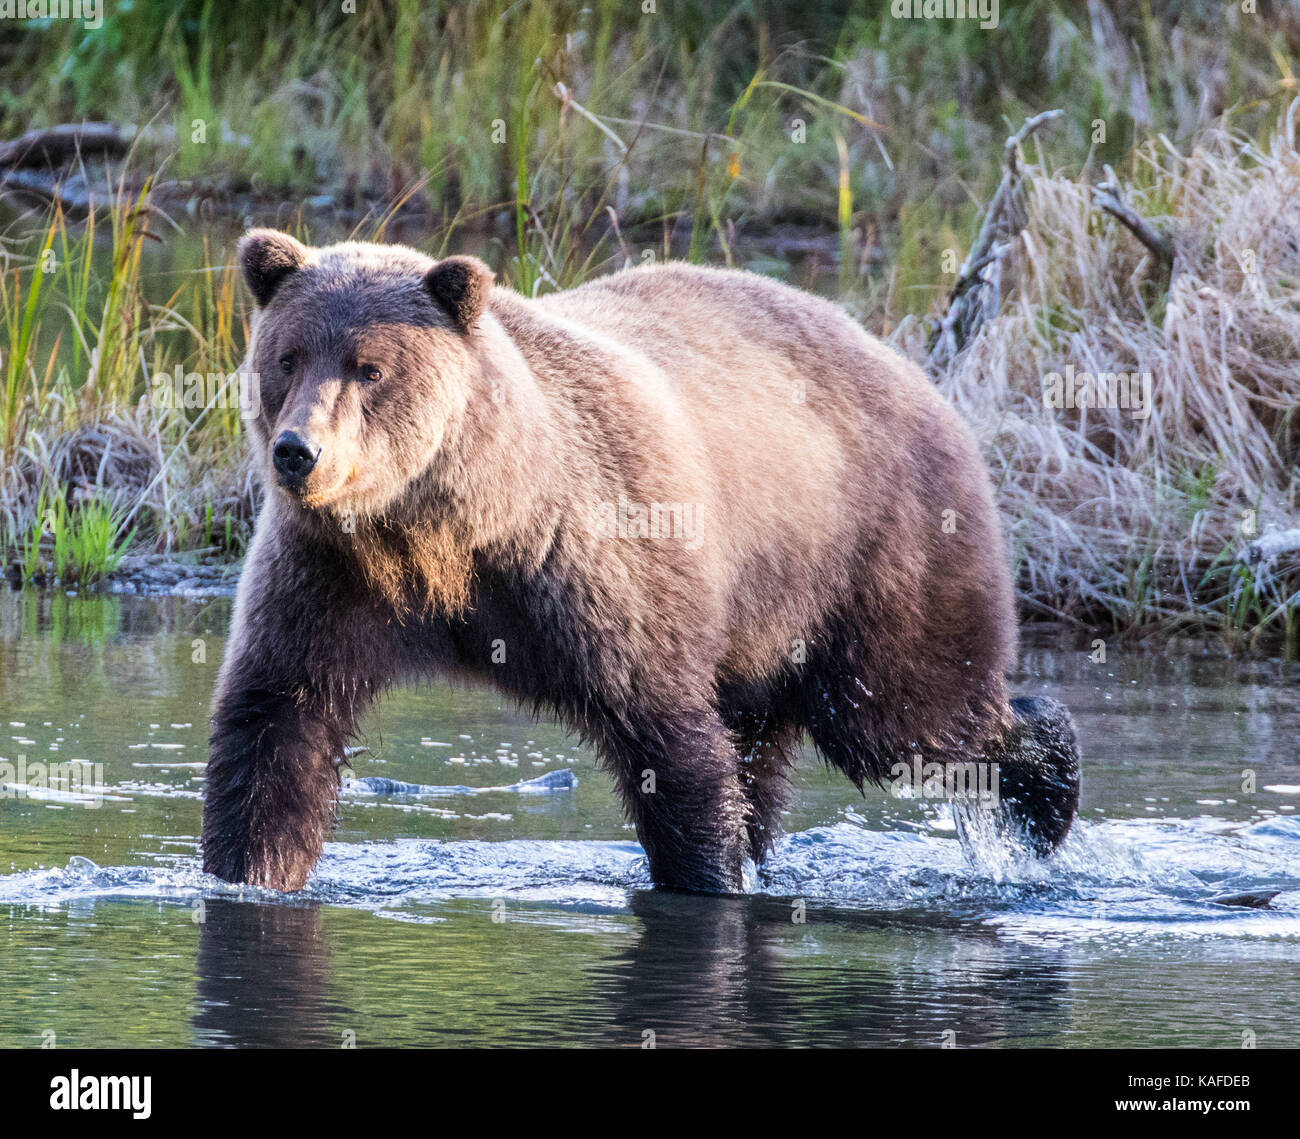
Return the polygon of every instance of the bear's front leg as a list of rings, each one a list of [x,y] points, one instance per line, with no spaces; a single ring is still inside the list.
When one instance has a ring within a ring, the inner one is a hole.
[[[278,540],[275,519],[262,519],[241,580],[229,642],[213,706],[202,837],[204,870],[228,881],[285,890],[300,890],[318,859],[335,814],[338,789],[337,765],[365,707],[394,671],[399,650],[392,623],[369,606],[365,595],[339,568],[338,561]]]
[[[205,871],[228,881],[288,891],[301,889],[320,855],[336,809],[338,778],[336,765],[351,730],[350,720],[307,688],[296,690],[245,682],[227,686],[217,701],[207,774],[202,841]]]
[[[651,876],[657,887],[700,893],[742,893],[743,867],[748,848],[749,805],[739,782],[739,759],[716,713],[709,711],[663,723],[647,724],[644,730],[621,728],[616,741],[610,748],[622,795],[648,859]]]

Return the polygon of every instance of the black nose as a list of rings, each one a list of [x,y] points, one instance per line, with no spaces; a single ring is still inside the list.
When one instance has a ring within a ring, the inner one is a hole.
[[[292,431],[285,431],[277,438],[273,450],[273,462],[278,473],[283,477],[290,479],[301,479],[308,475],[314,467],[320,454],[320,447]]]

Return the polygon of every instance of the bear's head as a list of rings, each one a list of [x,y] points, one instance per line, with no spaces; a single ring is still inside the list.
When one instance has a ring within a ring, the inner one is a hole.
[[[491,294],[493,274],[475,258],[458,256],[436,261],[404,246],[349,243],[314,249],[279,231],[253,229],[242,238],[237,257],[257,307],[245,368],[259,377],[260,409],[251,427],[267,481],[304,510],[364,516],[384,512],[428,468],[467,405],[481,354],[474,345],[475,331]]]

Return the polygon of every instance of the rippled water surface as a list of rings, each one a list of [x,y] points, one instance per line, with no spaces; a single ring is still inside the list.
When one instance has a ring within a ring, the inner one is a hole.
[[[639,847],[592,755],[553,724],[535,724],[491,692],[435,684],[391,697],[368,720],[369,752],[355,757],[336,832],[306,892],[293,898],[227,887],[201,874],[197,857],[208,700],[224,646],[229,602],[20,595],[0,597],[0,840],[0,1045],[143,1045],[488,1045],[656,1044],[1211,1046],[1300,1045],[1300,701],[1297,665],[1111,649],[1104,666],[1068,646],[1026,648],[1017,690],[1061,697],[1076,713],[1086,757],[1082,823],[1057,857],[1035,865],[990,848],[965,858],[942,805],[858,794],[808,754],[796,774],[797,793],[777,853],[747,898],[703,899],[652,892]],[[1221,907],[1210,896],[1280,890],[1268,909]],[[71,764],[88,779],[51,785],[38,765]]]

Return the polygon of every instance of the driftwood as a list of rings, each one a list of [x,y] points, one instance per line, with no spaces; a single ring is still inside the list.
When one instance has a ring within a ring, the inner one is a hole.
[[[142,171],[161,169],[156,152],[169,153],[177,147],[177,130],[171,123],[121,124],[90,122],[31,130],[9,141],[0,141],[0,196],[19,199],[23,205],[57,206],[69,217],[83,218],[91,209],[108,208],[126,198],[137,198],[148,184],[149,200],[142,208],[166,218],[161,208],[172,202],[209,198],[223,202],[251,191],[236,178],[229,182],[219,174],[213,179],[162,180],[158,174],[147,180]],[[221,126],[221,145],[246,149],[252,145],[251,136]],[[132,161],[140,147],[150,152],[142,162]],[[270,206],[279,198],[272,191],[263,196]]]
[[[1111,215],[1132,232],[1156,257],[1160,262],[1173,268],[1175,256],[1175,248],[1172,240],[1156,232],[1149,223],[1132,209],[1124,199],[1122,188],[1112,169],[1107,165],[1105,169],[1106,181],[1092,188],[1093,205]]]
[[[81,175],[62,175],[45,171],[21,169],[11,170],[0,169],[0,191],[18,194],[25,198],[34,199],[43,204],[57,203],[66,215],[78,216],[87,212],[95,200]]]
[[[64,124],[54,127],[29,131],[15,139],[0,143],[0,167],[29,169],[34,168],[48,169],[64,166],[80,157],[96,155],[120,157],[128,152],[137,132],[132,128],[124,129],[113,124],[95,122],[80,124]]]
[[[108,123],[93,122],[80,124],[66,124],[29,131],[15,139],[0,143],[0,191],[45,204],[56,204],[66,213],[73,216],[85,214],[97,201],[81,164],[84,159],[118,159],[127,155],[135,141],[146,133],[131,127],[121,127]]]
[[[1026,222],[1022,192],[1024,172],[1021,160],[1021,146],[1036,130],[1063,117],[1065,111],[1058,109],[1040,113],[1027,120],[1017,132],[1005,141],[1003,176],[986,212],[975,242],[959,270],[957,280],[950,294],[946,313],[931,339],[927,364],[932,374],[942,373],[974,337],[981,326],[995,315],[1000,306],[1002,293],[1001,272],[1002,262]]]
[[[0,191],[45,205],[56,204],[69,216],[83,216],[93,207],[107,205],[124,193],[136,196],[143,188],[146,180],[131,173],[129,159],[136,144],[169,146],[175,143],[176,129],[169,124],[141,126],[93,122],[30,130],[12,140],[0,142]],[[103,173],[102,167],[86,168],[86,160],[101,162],[127,161],[113,173]],[[247,137],[225,132],[222,141],[247,144]],[[154,191],[172,183],[155,183]]]

